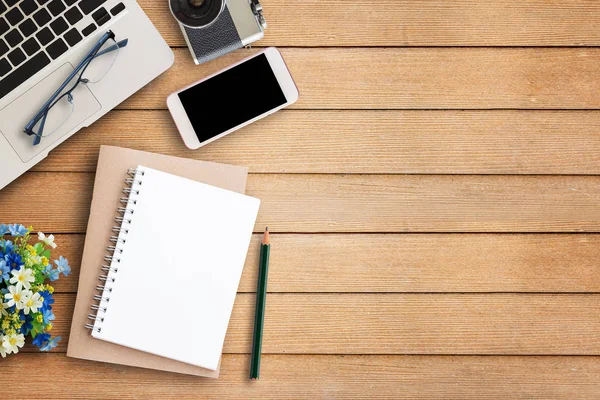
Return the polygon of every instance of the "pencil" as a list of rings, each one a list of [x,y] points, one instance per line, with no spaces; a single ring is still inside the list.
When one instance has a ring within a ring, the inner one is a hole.
[[[268,228],[267,226],[260,248],[260,256],[256,300],[255,317],[250,374],[250,379],[255,380],[259,379],[263,329],[267,290],[267,281],[270,250],[270,241]]]

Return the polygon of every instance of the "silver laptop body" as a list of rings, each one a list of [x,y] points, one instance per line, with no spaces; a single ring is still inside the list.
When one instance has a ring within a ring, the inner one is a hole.
[[[0,17],[6,20],[10,17],[14,21],[19,19],[18,13],[11,10],[18,9],[23,18],[19,25],[29,18],[34,22],[40,20],[34,25],[28,24],[28,28],[16,27],[23,40],[16,47],[24,46],[24,42],[31,55],[21,48],[26,60],[11,66],[12,70],[0,77],[0,190],[47,156],[52,150],[79,130],[90,125],[171,66],[174,60],[174,54],[136,2],[131,0],[25,0],[7,8],[7,4],[17,0],[0,0],[6,9]],[[96,84],[79,85],[74,92],[75,106],[67,120],[48,137],[43,137],[39,145],[33,146],[33,137],[24,133],[23,128],[80,62],[101,36],[109,30],[113,32],[116,40],[128,39],[128,45],[121,49],[112,66],[104,78]],[[2,93],[15,86],[15,81],[8,81],[14,76],[23,75],[20,71],[12,75],[21,65],[49,57],[51,51],[55,59],[7,94]],[[81,40],[57,57],[55,45],[50,49],[42,44],[43,38],[38,31],[51,32],[56,40],[77,37],[76,33],[65,34],[73,29],[80,33]],[[0,64],[7,68],[7,63],[2,61],[19,60],[20,53],[11,48],[9,52],[0,57]],[[16,34],[9,31],[0,35],[0,40],[7,46],[10,38],[15,43]],[[65,23],[53,23],[57,19],[76,21],[61,33]],[[50,15],[53,20],[43,25],[46,14]],[[40,44],[40,49],[33,53],[36,43]],[[37,32],[25,35],[35,28]],[[41,39],[32,40],[37,34]],[[0,32],[3,26],[0,18]],[[82,15],[79,21],[77,13]]]

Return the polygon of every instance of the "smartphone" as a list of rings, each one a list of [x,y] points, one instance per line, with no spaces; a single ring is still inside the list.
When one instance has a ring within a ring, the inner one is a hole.
[[[297,101],[299,95],[298,90],[280,53],[276,48],[270,47],[258,53],[168,96],[167,105],[186,146],[191,149],[196,149],[247,125]]]

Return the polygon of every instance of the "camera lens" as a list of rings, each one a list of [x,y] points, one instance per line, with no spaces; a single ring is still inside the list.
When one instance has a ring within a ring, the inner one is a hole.
[[[171,10],[175,18],[182,24],[192,28],[200,28],[209,25],[217,19],[225,5],[225,0],[170,0],[169,2]]]

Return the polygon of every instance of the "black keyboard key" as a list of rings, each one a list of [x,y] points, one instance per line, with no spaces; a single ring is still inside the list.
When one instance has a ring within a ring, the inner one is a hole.
[[[25,54],[18,48],[17,48],[7,55],[7,57],[14,66],[17,66],[23,62],[26,58]]]
[[[30,56],[36,53],[40,48],[40,46],[35,39],[33,37],[29,39],[21,46],[26,53]]]
[[[92,18],[96,21],[97,25],[100,26],[104,24],[111,18],[109,13],[108,13],[104,7],[101,7],[101,8],[97,10],[92,14]]]
[[[47,3],[49,0],[37,0],[37,1],[39,5],[43,5]]]
[[[104,25],[107,22],[111,19],[110,14],[109,15],[108,13],[103,16],[97,21],[98,26]]]
[[[8,24],[5,19],[0,17],[0,36],[7,32],[10,28]]]
[[[56,16],[63,12],[66,8],[66,7],[62,2],[61,0],[53,0],[50,4],[49,2],[48,8],[54,17],[55,16]]]
[[[33,18],[37,24],[41,27],[48,23],[52,18],[50,14],[45,9],[41,9],[33,15]]]
[[[93,11],[101,5],[107,1],[105,0],[81,0],[79,4],[79,6],[83,12],[83,13],[87,15]]]
[[[85,27],[82,31],[83,35],[86,36],[90,35],[90,34],[96,30],[96,27],[94,23],[91,23],[91,24]]]
[[[1,39],[0,40],[0,57],[7,53],[9,49],[6,43]]]
[[[0,15],[2,15],[7,9],[7,8],[0,0]]]
[[[76,3],[79,0],[64,0],[68,7],[69,6],[70,6]]]
[[[23,15],[19,10],[18,8],[13,8],[7,13],[6,14],[6,18],[8,21],[10,25],[14,26],[24,19]]]
[[[5,3],[10,7],[18,3],[20,1],[18,0],[5,0]]]
[[[119,3],[111,9],[110,12],[114,17],[116,15],[125,9],[125,5],[123,3]]]
[[[31,19],[27,19],[19,25],[19,29],[25,38],[33,34],[38,29],[36,25]]]
[[[103,7],[101,7],[91,14],[92,17],[96,22],[103,16],[108,13],[106,9]]]
[[[8,73],[11,69],[12,68],[6,59],[0,59],[0,77],[1,77]]]
[[[20,43],[23,39],[22,35],[16,30],[18,29],[14,29],[7,34],[6,33],[5,40],[8,42],[9,46],[14,47]]]
[[[64,38],[71,47],[73,46],[82,40],[82,36],[81,35],[77,30],[76,28],[72,28],[71,30],[66,33],[65,32]]]
[[[38,7],[34,0],[24,0],[19,6],[25,15],[29,15],[35,11]]]
[[[0,81],[0,99],[1,99],[28,79],[49,64],[51,60],[48,57],[44,52],[40,52],[16,69]]]
[[[74,7],[65,12],[64,17],[66,18],[70,25],[73,25],[83,18],[83,16],[76,6]]]
[[[67,46],[62,39],[59,38],[56,40],[46,48],[46,50],[52,59],[56,59],[57,58],[65,52],[66,52],[68,48]]]
[[[64,19],[64,18],[60,17],[53,22],[49,24],[51,28],[58,37],[60,35],[67,30],[69,26],[68,25]]]
[[[54,39],[54,35],[52,33],[49,28],[46,27],[36,34],[36,36],[39,42],[44,46],[49,43]]]
[[[9,49],[9,48],[5,42],[1,38],[0,41],[0,57],[7,53]]]

